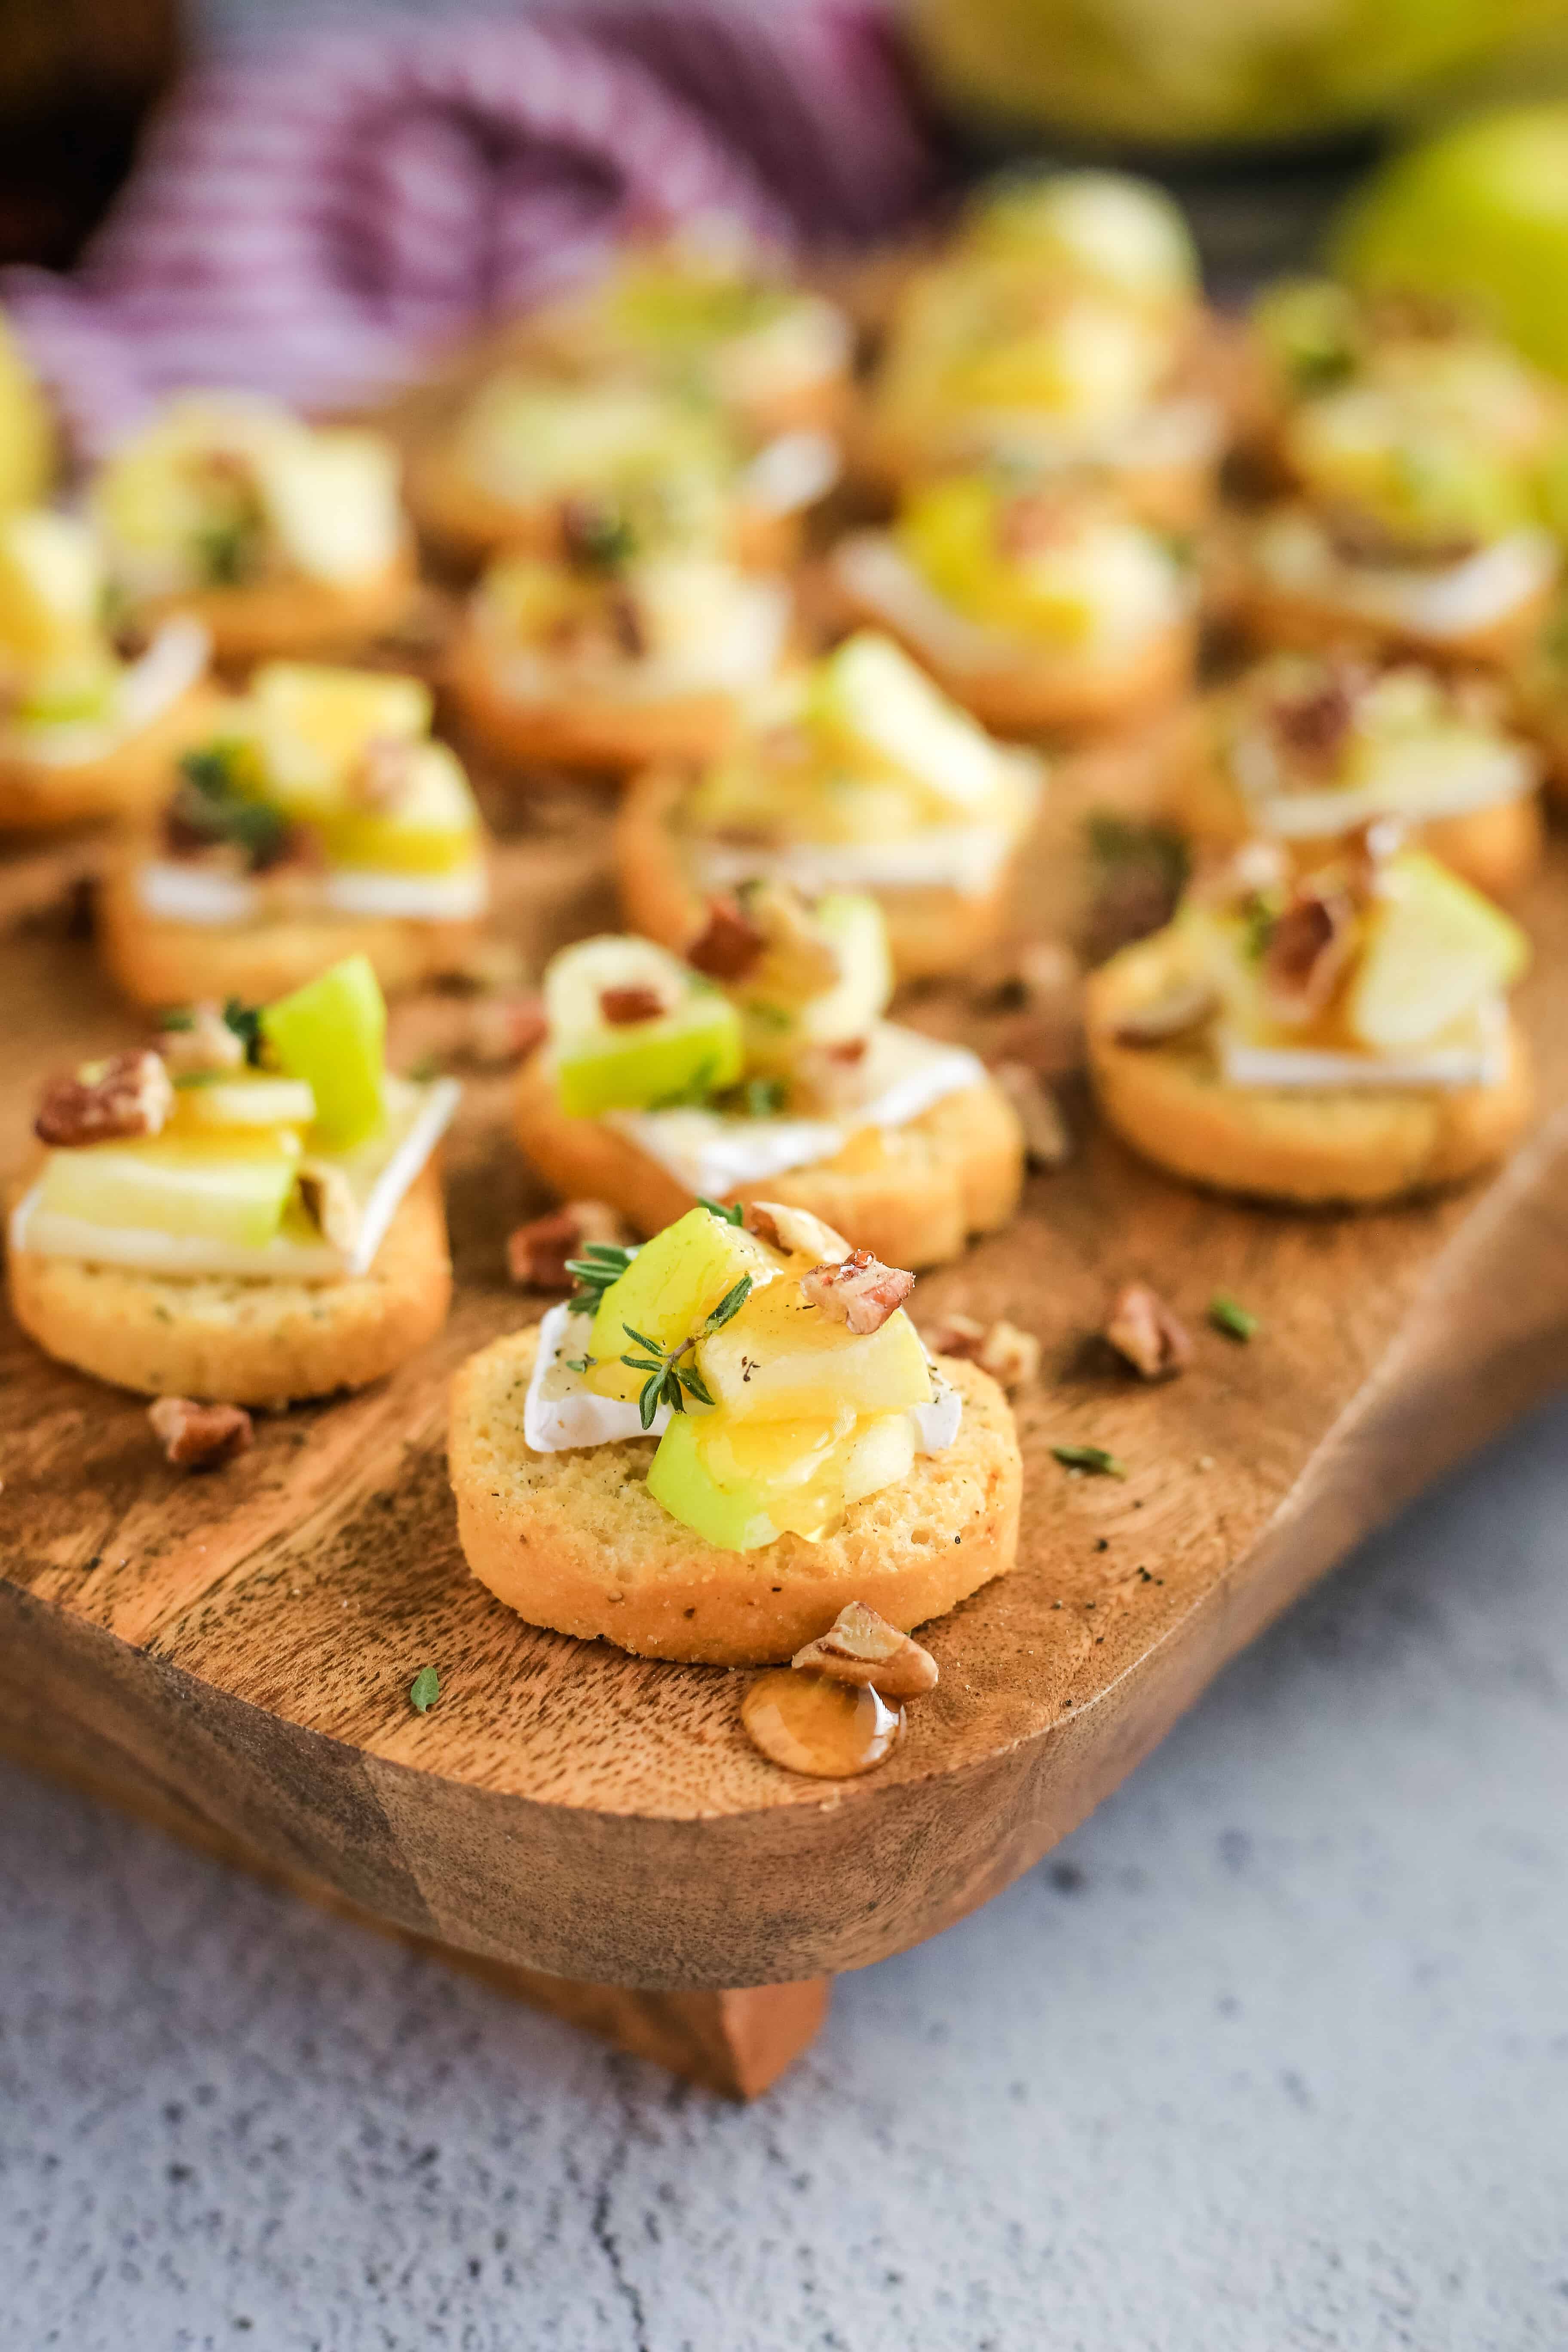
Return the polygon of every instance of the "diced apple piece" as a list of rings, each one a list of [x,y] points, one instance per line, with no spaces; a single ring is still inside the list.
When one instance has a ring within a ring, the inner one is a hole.
[[[894,978],[883,912],[875,898],[858,893],[841,892],[826,894],[815,905],[813,919],[838,958],[840,975],[834,987],[809,1001],[801,1013],[798,1034],[808,1043],[824,1045],[864,1036],[885,1009],[893,992]]]
[[[985,808],[996,791],[1000,756],[997,747],[973,720],[956,708],[891,640],[874,632],[859,631],[822,662],[814,680],[809,708],[817,724],[851,751],[882,761],[916,780],[945,807],[964,814]]]
[[[80,519],[45,509],[31,509],[0,516],[0,643],[27,669],[37,669],[96,648],[103,584],[102,569],[93,532]]]
[[[46,401],[5,320],[0,318],[0,509],[26,508],[47,495],[55,457],[53,431]]]
[[[647,1473],[647,1490],[655,1500],[703,1540],[720,1549],[743,1551],[759,1549],[775,1540],[780,1531],[768,1513],[762,1490],[753,1485],[721,1486],[714,1478],[700,1451],[694,1417],[676,1414],[662,1437]]]
[[[798,1280],[784,1279],[752,1294],[732,1319],[700,1343],[696,1352],[700,1370],[717,1404],[737,1419],[784,1420],[821,1412],[827,1406],[847,1405],[858,1413],[878,1413],[928,1404],[932,1394],[924,1349],[906,1312],[898,1309],[876,1332],[858,1337],[804,1299]]]
[[[740,1015],[730,1000],[650,941],[601,937],[580,943],[553,959],[544,976],[544,996],[560,1102],[571,1116],[594,1117],[612,1108],[648,1108],[729,1086],[741,1077],[743,1060]],[[639,995],[660,1008],[646,1016],[612,1020],[605,1009],[618,997],[628,1005]]]
[[[385,1004],[371,962],[363,954],[345,959],[305,986],[261,1010],[261,1034],[280,1072],[306,1082],[312,1089],[317,1108],[317,1135],[329,1150],[348,1150],[375,1131],[384,1118]]]
[[[346,807],[325,820],[323,829],[328,853],[337,865],[437,875],[470,863],[481,831],[478,809],[460,761],[446,744],[432,741],[418,743],[412,753],[407,778],[392,804],[386,808]]]
[[[692,1335],[738,1282],[749,1276],[757,1291],[773,1281],[779,1264],[771,1250],[743,1229],[698,1205],[657,1235],[637,1252],[626,1274],[606,1289],[595,1315],[587,1352],[595,1361],[586,1383],[600,1393],[635,1399],[647,1376],[627,1369],[617,1360],[623,1353],[644,1353],[627,1336],[628,1325],[668,1350]]]
[[[171,1232],[242,1247],[262,1247],[277,1234],[296,1180],[300,1154],[298,1139],[288,1133],[256,1138],[244,1143],[169,1137],[134,1143],[110,1143],[52,1152],[44,1167],[41,1204],[47,1211],[100,1226]]]
[[[396,450],[381,434],[345,429],[306,432],[258,451],[255,478],[268,520],[282,550],[305,575],[332,583],[350,583],[384,576],[397,561],[404,534],[398,494],[399,467]]]
[[[250,1078],[239,1077],[189,1081],[176,1087],[176,1116],[179,1126],[205,1129],[226,1128],[266,1129],[310,1126],[316,1116],[315,1097],[310,1086],[300,1079],[258,1076]]]
[[[1406,1051],[1435,1036],[1521,977],[1530,960],[1529,941],[1520,927],[1486,898],[1425,853],[1407,850],[1391,862],[1384,876],[1384,892],[1369,915],[1366,940],[1346,1008],[1351,1032],[1371,1050],[1387,1054]]]
[[[908,1410],[872,1416],[859,1423],[848,1445],[842,1469],[843,1498],[846,1507],[907,1478],[914,1466],[917,1427]]]
[[[1161,188],[1132,176],[1105,170],[1087,169],[1043,175],[1018,174],[1004,180],[975,207],[971,241],[991,249],[1024,252],[1063,264],[1123,294],[1145,299],[1189,293],[1197,280],[1196,253],[1181,208]]]
[[[251,692],[266,749],[269,776],[283,803],[302,813],[336,807],[343,782],[374,740],[417,740],[428,734],[434,708],[429,687],[416,677],[318,665],[279,662],[264,665],[252,680]]]

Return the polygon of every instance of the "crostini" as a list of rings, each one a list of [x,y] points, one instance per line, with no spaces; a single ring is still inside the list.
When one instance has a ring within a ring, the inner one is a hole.
[[[1033,753],[994,743],[885,636],[864,631],[752,702],[740,740],[695,775],[672,765],[650,769],[628,789],[614,835],[614,863],[622,908],[632,927],[679,952],[702,930],[711,896],[759,879],[788,882],[809,893],[845,889],[869,892],[882,908],[896,975],[902,980],[961,971],[1002,933],[1016,859],[1038,806],[1045,764]]]
[[[1169,928],[1121,951],[1089,978],[1086,1010],[1089,1073],[1109,1123],[1144,1157],[1180,1176],[1225,1192],[1305,1206],[1375,1205],[1468,1179],[1503,1156],[1530,1122],[1533,1092],[1528,1048],[1509,1011],[1506,993],[1528,963],[1528,940],[1511,919],[1422,850],[1386,850],[1374,827],[1369,838],[1337,848],[1324,862],[1293,871],[1279,844],[1250,844],[1219,879],[1195,889]]]
[[[1017,1205],[1024,1147],[1016,1111],[974,1055],[883,1020],[893,981],[880,911],[872,898],[839,891],[809,902],[786,885],[761,882],[715,904],[685,963],[647,939],[595,938],[562,951],[543,976],[548,1037],[519,1074],[513,1112],[523,1151],[564,1197],[607,1202],[646,1234],[670,1222],[703,1196],[734,1202],[763,1195],[809,1210],[887,1262],[922,1267],[957,1256],[968,1235],[1003,1225]]]
[[[384,1070],[384,1005],[368,962],[353,957],[293,994],[258,1009],[203,1003],[171,1020],[155,1049],[121,1053],[62,1076],[47,1088],[36,1127],[45,1154],[11,1208],[7,1265],[12,1307],[19,1323],[49,1355],[112,1384],[144,1393],[271,1407],[367,1383],[400,1365],[442,1326],[452,1279],[435,1152],[458,1097],[451,1080],[416,1085]]]
[[[637,1251],[601,1247],[580,1263],[578,1294],[535,1327],[498,1340],[462,1367],[452,1390],[449,1454],[461,1546],[474,1575],[528,1621],[655,1657],[733,1665],[787,1659],[857,1599],[903,1631],[940,1614],[1015,1564],[1021,1480],[1017,1437],[1003,1391],[973,1363],[929,1357],[903,1307],[914,1276],[871,1256],[798,1206],[757,1200],[744,1213],[695,1205]]]
[[[1355,655],[1286,654],[1268,656],[1205,702],[1174,758],[1168,811],[1173,822],[1204,845],[1236,845],[1257,835],[1278,838],[1309,854],[1383,818],[1395,820],[1460,877],[1497,898],[1515,895],[1538,869],[1542,851],[1539,754],[1508,725],[1501,682],[1478,674],[1458,678],[1409,661],[1388,667]]]
[[[310,427],[280,406],[250,394],[199,394],[173,400],[113,451],[89,488],[89,504],[104,540],[111,580],[122,611],[143,622],[174,613],[194,615],[210,630],[219,662],[238,667],[279,656],[330,656],[354,653],[405,619],[416,591],[415,551],[400,499],[398,454],[387,437],[366,429]]]
[[[461,765],[448,746],[430,739],[430,689],[415,677],[277,662],[255,673],[248,695],[220,704],[201,739],[164,769],[164,801],[144,826],[129,829],[110,854],[101,892],[98,940],[108,971],[132,1000],[151,1006],[181,1003],[205,992],[259,1000],[297,986],[349,953],[366,955],[383,987],[392,991],[463,969],[479,935],[489,896],[484,826]]]
[[[109,607],[101,553],[91,528],[79,518],[42,509],[18,509],[0,517],[0,828],[48,829],[94,818],[132,814],[154,798],[170,762],[206,721],[214,702],[205,680],[210,642],[203,625],[187,617],[164,622],[133,656],[122,652],[106,625]]]
[[[1558,546],[1542,523],[1542,473],[1568,425],[1564,394],[1503,344],[1406,305],[1360,306],[1341,289],[1310,281],[1278,288],[1261,302],[1255,322],[1269,384],[1261,451],[1279,493],[1247,529],[1237,617],[1258,642],[1315,649],[1340,640],[1458,662],[1508,663],[1537,631],[1559,572]]]
[[[1153,186],[1109,172],[1011,177],[975,199],[946,252],[911,274],[899,299],[854,450],[861,471],[894,488],[976,466],[1038,478],[1089,468],[1156,526],[1190,530],[1208,513],[1226,435],[1225,412],[1211,385],[1210,331],[1199,297],[1195,257],[1180,209]]]
[[[959,475],[910,492],[890,529],[853,532],[838,542],[830,560],[833,583],[856,618],[894,633],[952,698],[998,732],[1079,740],[1130,726],[1191,686],[1197,644],[1194,576],[1173,544],[1121,509],[1101,488],[1059,478],[1043,488],[1010,487],[984,475]]]

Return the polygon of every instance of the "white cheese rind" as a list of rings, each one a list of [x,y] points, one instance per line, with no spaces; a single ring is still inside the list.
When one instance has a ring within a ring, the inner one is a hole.
[[[864,1090],[853,1106],[832,1118],[747,1118],[699,1109],[656,1111],[616,1110],[604,1114],[605,1123],[637,1145],[693,1194],[721,1199],[740,1187],[835,1157],[853,1134],[869,1127],[897,1129],[918,1118],[947,1096],[986,1081],[985,1066],[966,1048],[937,1044],[914,1032],[882,1022],[874,1030],[863,1068]]]
[[[660,1406],[646,1432],[636,1402],[601,1396],[586,1387],[584,1375],[568,1370],[566,1359],[584,1357],[593,1326],[593,1314],[574,1313],[568,1301],[548,1309],[541,1323],[538,1349],[524,1406],[524,1441],[534,1453],[554,1453],[662,1433],[670,1420],[669,1407]],[[962,1418],[963,1396],[933,1369],[931,1403],[910,1409],[918,1453],[938,1453],[955,1442]]]
[[[1230,770],[1261,831],[1281,839],[1328,838],[1387,815],[1419,823],[1465,814],[1525,796],[1539,781],[1539,760],[1523,743],[1469,732],[1464,740],[1464,757],[1453,757],[1453,737],[1434,730],[1430,757],[1423,757],[1425,739],[1418,737],[1388,748],[1383,772],[1363,784],[1306,790],[1284,789],[1280,762],[1262,730],[1239,735],[1230,749]]]
[[[241,1248],[202,1237],[145,1229],[98,1226],[44,1208],[40,1184],[35,1184],[12,1212],[9,1228],[10,1249],[88,1263],[124,1266],[157,1276],[327,1282],[359,1276],[369,1271],[399,1205],[453,1118],[461,1092],[456,1081],[441,1078],[424,1087],[389,1078],[389,1130],[348,1153],[331,1156],[353,1187],[361,1210],[360,1228],[353,1250],[343,1251],[323,1240],[305,1243],[280,1234],[261,1248]]]
[[[1332,599],[1347,612],[1439,642],[1463,637],[1498,623],[1549,588],[1559,572],[1557,542],[1540,530],[1520,530],[1452,563],[1423,566],[1388,566],[1350,562],[1337,553],[1321,525],[1310,513],[1293,509],[1263,523],[1257,542],[1258,562],[1268,578],[1283,589]]]
[[[838,445],[826,434],[805,428],[784,433],[766,443],[748,463],[740,478],[739,487],[743,499],[767,512],[782,515],[796,512],[816,502],[835,485],[842,467]]]
[[[307,908],[314,898],[324,910],[348,917],[433,921],[463,921],[481,916],[489,902],[489,872],[481,860],[471,866],[442,876],[399,873],[385,869],[329,868],[305,898]],[[150,860],[135,869],[134,890],[143,910],[158,919],[216,928],[239,925],[266,915],[267,890],[247,878],[173,860]],[[290,910],[300,906],[299,876],[291,877]]]
[[[489,637],[491,677],[499,692],[523,705],[553,704],[570,697],[638,708],[694,694],[742,692],[768,681],[777,667],[790,626],[792,603],[789,586],[780,580],[736,578],[721,622],[700,646],[683,652],[650,653],[596,665],[591,672],[565,668],[543,653],[506,644],[502,628],[488,625],[481,600],[478,625]]]
[[[782,843],[763,848],[748,848],[700,835],[692,838],[690,857],[699,885],[706,891],[724,891],[760,877],[789,882],[808,898],[838,889],[943,887],[967,898],[985,897],[995,886],[1013,846],[1013,836],[1000,826],[944,827],[933,825],[898,838],[869,841]]]
[[[1246,1089],[1420,1091],[1446,1091],[1501,1084],[1507,1067],[1507,1008],[1501,996],[1488,1000],[1436,1042],[1415,1053],[1389,1056],[1256,1045],[1228,1027],[1221,1030],[1216,1042],[1225,1083]]]
[[[205,625],[189,616],[178,616],[163,625],[145,652],[123,669],[116,688],[111,714],[104,719],[55,723],[18,723],[0,730],[0,752],[39,766],[61,769],[83,765],[109,755],[148,727],[200,680],[206,668],[212,641]]]

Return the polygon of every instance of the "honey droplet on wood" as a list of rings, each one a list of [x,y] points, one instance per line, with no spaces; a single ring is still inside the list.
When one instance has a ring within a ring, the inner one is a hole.
[[[752,1742],[766,1758],[787,1769],[810,1777],[846,1778],[864,1773],[887,1759],[903,1731],[903,1708],[890,1706],[872,1686],[845,1684],[808,1671],[781,1668],[761,1674],[749,1687],[742,1705],[742,1722]]]

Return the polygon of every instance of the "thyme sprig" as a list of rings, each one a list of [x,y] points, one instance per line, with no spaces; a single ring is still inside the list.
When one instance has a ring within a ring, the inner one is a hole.
[[[688,1394],[705,1405],[713,1406],[716,1402],[699,1370],[680,1361],[695,1345],[723,1327],[741,1309],[754,1285],[752,1276],[742,1276],[696,1329],[671,1349],[662,1349],[657,1340],[624,1323],[622,1328],[643,1354],[624,1353],[619,1361],[647,1375],[638,1396],[641,1428],[648,1431],[661,1404],[677,1412],[685,1411]]]
[[[607,1289],[627,1271],[636,1252],[624,1245],[587,1242],[581,1257],[566,1261],[565,1271],[574,1277],[576,1286],[568,1303],[573,1313],[596,1312]]]

